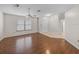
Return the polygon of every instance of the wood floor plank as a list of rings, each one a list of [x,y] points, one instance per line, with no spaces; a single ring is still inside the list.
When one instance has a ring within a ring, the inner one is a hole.
[[[64,39],[56,38],[51,38],[39,33],[34,33],[32,34],[28,34],[19,36],[11,37],[3,39],[0,43],[0,54],[72,54],[73,53],[74,54],[78,54],[79,52],[79,50],[74,47],[65,40]]]

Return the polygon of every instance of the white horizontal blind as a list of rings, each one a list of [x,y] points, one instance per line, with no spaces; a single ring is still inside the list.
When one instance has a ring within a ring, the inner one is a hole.
[[[22,30],[23,32],[24,28],[24,20],[18,20],[17,23],[17,29],[18,31]]]
[[[31,30],[32,28],[32,20],[25,19],[27,20],[18,20],[17,23],[17,31],[18,31]]]

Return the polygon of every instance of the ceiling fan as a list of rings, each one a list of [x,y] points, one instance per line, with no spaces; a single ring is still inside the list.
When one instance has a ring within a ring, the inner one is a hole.
[[[28,13],[27,17],[33,17],[31,18],[35,17],[39,18],[39,15],[38,14],[42,11],[40,10],[35,11],[37,12],[37,15],[31,15],[31,8],[28,8]],[[20,6],[20,4],[15,4],[15,7],[19,8]]]

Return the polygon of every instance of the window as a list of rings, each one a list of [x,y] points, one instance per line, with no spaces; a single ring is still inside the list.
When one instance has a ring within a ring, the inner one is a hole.
[[[32,21],[30,20],[18,20],[17,23],[17,31],[30,30],[32,29]]]
[[[19,31],[20,30],[24,30],[24,20],[18,20],[17,23],[17,30]]]
[[[31,20],[25,20],[25,30],[31,30],[32,28],[32,24]]]

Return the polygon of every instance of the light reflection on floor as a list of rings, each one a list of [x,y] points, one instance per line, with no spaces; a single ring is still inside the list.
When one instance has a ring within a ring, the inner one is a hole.
[[[29,50],[32,46],[32,37],[28,36],[28,37],[18,39],[16,42],[16,52],[19,53],[23,52],[25,50]]]
[[[48,54],[50,54],[50,50],[47,49],[45,53]]]

